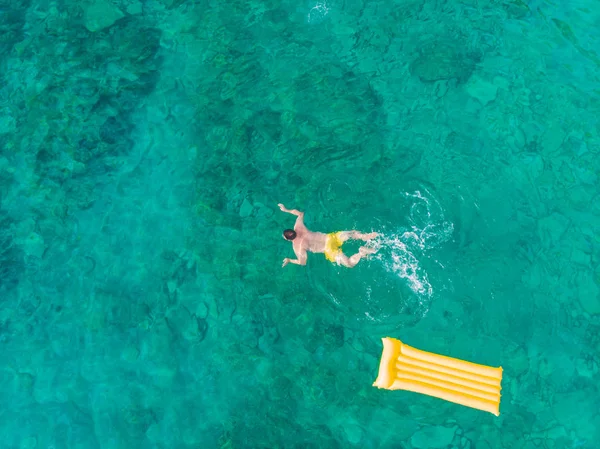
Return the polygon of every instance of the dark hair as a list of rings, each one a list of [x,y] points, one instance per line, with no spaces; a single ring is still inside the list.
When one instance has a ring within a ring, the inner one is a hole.
[[[296,238],[297,235],[295,231],[291,229],[287,229],[283,231],[283,235],[286,240],[290,240],[290,241]]]

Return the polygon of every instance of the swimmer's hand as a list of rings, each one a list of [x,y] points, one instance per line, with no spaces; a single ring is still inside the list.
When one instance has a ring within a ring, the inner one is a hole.
[[[295,264],[298,265],[306,265],[306,261],[305,257],[303,260],[296,259],[292,259],[286,258],[283,260],[283,264],[282,267],[284,267],[289,263]]]
[[[295,209],[290,210],[285,207],[282,203],[279,203],[278,205],[281,211],[292,214],[298,216],[303,216],[303,213]]]

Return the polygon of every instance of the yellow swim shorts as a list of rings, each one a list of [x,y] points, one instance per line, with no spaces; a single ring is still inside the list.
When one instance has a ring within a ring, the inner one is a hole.
[[[344,242],[340,238],[341,231],[333,233],[327,234],[326,239],[324,255],[325,255],[326,259],[332,262],[336,262],[337,255],[341,252],[341,248]]]

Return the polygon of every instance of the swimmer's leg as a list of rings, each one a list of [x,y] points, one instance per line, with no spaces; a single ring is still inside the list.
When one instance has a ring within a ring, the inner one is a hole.
[[[367,246],[363,246],[359,248],[359,254],[364,257],[377,252],[377,249],[373,248],[365,247]]]
[[[362,234],[361,235],[361,239],[366,242],[367,242],[379,236],[380,234],[376,232],[370,232],[372,233]]]
[[[343,242],[349,239],[368,241],[380,235],[376,232],[372,232],[367,234],[354,230],[350,231],[342,231],[338,233],[338,238]]]
[[[339,253],[336,257],[336,262],[340,265],[344,266],[348,268],[353,268],[360,260],[362,256],[360,254],[356,254],[350,257],[348,257],[342,253]]]
[[[350,268],[354,267],[362,258],[367,256],[376,252],[376,250],[372,248],[368,248],[363,246],[359,248],[359,252],[349,257],[348,257],[340,251],[336,257],[336,262],[341,265]]]

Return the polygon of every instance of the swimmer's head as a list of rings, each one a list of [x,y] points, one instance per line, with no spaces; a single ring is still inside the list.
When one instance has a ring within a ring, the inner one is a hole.
[[[295,231],[291,229],[287,229],[283,231],[283,237],[287,240],[291,241],[295,239],[297,235]]]

